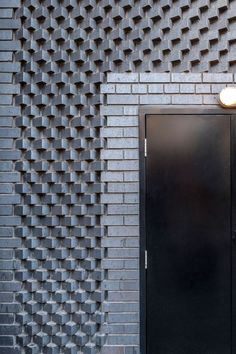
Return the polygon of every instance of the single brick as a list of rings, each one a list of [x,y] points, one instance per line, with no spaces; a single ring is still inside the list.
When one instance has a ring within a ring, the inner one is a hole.
[[[202,81],[202,74],[200,73],[172,73],[171,76],[171,81],[173,82],[184,83],[197,83]]]
[[[12,74],[10,73],[0,73],[0,82],[3,83],[11,83],[12,81]]]
[[[137,270],[120,270],[118,271],[114,270],[108,270],[108,279],[115,280],[127,279],[128,280],[133,279],[138,280],[139,278],[139,271]],[[125,304],[119,304],[121,305],[117,310],[117,308],[113,310],[115,312],[125,312]],[[112,248],[109,248],[108,252],[112,252]],[[118,249],[121,251],[124,249],[122,248]],[[139,252],[138,248],[135,252]],[[112,309],[111,307],[110,311],[112,311]],[[111,254],[113,253],[109,253],[107,254]],[[129,310],[132,311],[132,309]]]
[[[12,126],[13,120],[13,118],[11,117],[0,117],[0,127],[6,126],[7,127]]]
[[[21,4],[20,0],[1,0],[0,7],[3,8],[18,8],[20,5]]]
[[[14,341],[14,337],[12,336],[0,336],[0,346],[13,346]]]
[[[119,116],[119,115],[123,116],[124,112],[124,108],[121,106],[109,105],[111,106],[102,106],[100,109],[100,114],[103,115],[110,115]]]
[[[115,94],[117,95],[108,95],[107,98],[107,103],[110,104],[116,104],[114,105],[121,104],[121,105],[138,104],[139,102],[139,96],[137,95],[121,95]]]
[[[107,300],[110,301],[139,301],[139,292],[137,291],[131,291],[133,292],[127,291],[129,292],[121,291],[109,291],[108,293]]]
[[[123,173],[121,172],[113,172],[107,171],[109,172],[102,172],[101,175],[101,181],[106,182],[122,182],[124,180]]]
[[[13,239],[5,238],[1,238],[0,241],[0,248],[4,248],[5,250],[6,246],[6,243],[8,248],[15,248],[20,247],[21,243],[21,240],[19,239]]]
[[[125,260],[125,259],[120,260],[104,259],[100,262],[102,262],[102,268],[105,269],[137,269],[138,265],[138,261],[134,259]]]
[[[6,52],[7,51],[16,51],[21,49],[21,46],[19,41],[13,40],[9,40],[11,41],[3,41],[1,42],[1,46],[0,48],[1,50]],[[13,71],[13,72],[17,72],[14,68]],[[6,72],[8,71],[7,69]],[[11,69],[10,72],[12,71]]]
[[[210,93],[211,91],[211,85],[209,84],[196,84],[196,91],[197,95],[199,92],[199,94],[204,93]]]
[[[130,182],[126,183],[117,183],[109,182],[107,186],[108,192],[115,193],[115,192],[122,193],[132,193],[137,192],[139,191],[139,187],[138,183],[134,183]],[[123,177],[122,180],[123,182]],[[118,180],[117,182],[119,182]]]
[[[116,149],[135,148],[138,148],[138,139],[134,138],[108,138],[107,141],[107,147],[111,149],[113,148]]]
[[[20,28],[20,23],[21,25],[20,19],[0,19],[0,29],[16,29]],[[2,3],[2,0],[1,1]]]
[[[128,215],[130,216],[125,216],[124,219],[124,225],[139,225],[139,216],[137,215]]]
[[[135,193],[131,194],[125,194],[124,197],[124,202],[127,203],[134,203],[134,204],[139,202],[139,194]]]
[[[0,139],[0,149],[11,149],[13,146],[13,139]]]
[[[149,84],[148,87],[148,92],[151,93],[155,94],[159,93],[163,93],[164,92],[164,88],[163,84]]]
[[[132,115],[130,116],[138,115],[139,111],[139,106],[124,106],[124,115]]]
[[[17,172],[10,172],[12,173],[6,172],[0,172],[0,183],[3,182],[19,182],[20,180],[20,174]]]
[[[147,85],[143,84],[133,84],[132,87],[132,93],[137,94],[143,94],[147,93]]]
[[[0,151],[0,160],[16,160],[20,159],[21,155],[21,152],[17,150],[11,150],[13,151],[7,150],[2,150],[4,151]]]
[[[108,73],[107,76],[107,81],[110,82],[118,82],[116,83],[123,82],[130,82],[130,83],[134,82],[138,82],[139,79],[138,74],[134,73]]]
[[[124,161],[108,161],[108,170],[112,171],[117,170],[138,170],[139,166],[139,162],[137,161],[130,160],[128,161],[122,160]]]
[[[0,197],[0,205],[7,204],[16,204],[20,203],[20,195],[16,194],[10,195],[1,194]]]
[[[227,86],[224,84],[212,84],[211,87],[211,91],[213,94],[218,93],[220,93],[222,89],[223,89]]]
[[[107,216],[102,216],[101,219],[101,224],[104,225],[123,225],[123,216],[113,216],[105,215]]]
[[[129,237],[138,236],[139,234],[139,227],[137,226],[110,226],[112,227],[108,227],[108,236],[114,236],[118,237],[123,236],[123,237],[125,236]]]
[[[128,127],[130,128],[125,128],[123,129],[123,133],[124,137],[137,137],[137,139],[139,135],[139,131],[138,128],[134,127]]]
[[[3,105],[11,105],[12,103],[12,96],[10,95],[0,95],[0,104]],[[0,59],[1,61],[1,57]]]
[[[126,117],[118,116],[110,116],[108,117],[107,118],[107,125],[110,126],[132,126],[138,126],[138,117],[136,116],[124,116]]]
[[[138,181],[139,181],[139,173],[137,172],[131,171],[133,172],[129,171],[127,172],[125,172],[124,175],[124,180],[128,182],[131,181],[131,182]]]
[[[126,94],[131,93],[131,85],[129,84],[116,84],[116,93],[120,94],[123,93],[121,94]]]
[[[102,84],[100,87],[101,94],[102,93],[106,94],[111,93],[115,93],[115,84]]]
[[[125,245],[128,247],[139,247],[139,237],[129,237],[124,239],[124,237],[106,237],[108,238],[103,238],[101,241],[103,247],[111,247],[109,248],[116,247],[123,247],[125,241]]]
[[[202,104],[202,96],[200,95],[194,95],[183,94],[179,95],[173,95],[172,98],[172,104],[178,105],[182,104],[186,105],[201,104]]]
[[[13,56],[12,52],[0,52],[0,61],[4,62],[11,61],[12,61]],[[3,92],[1,93],[4,94],[6,93],[4,92]],[[6,43],[5,40],[4,43]],[[7,93],[8,93],[10,92],[6,92]]]
[[[109,313],[108,316],[108,323],[126,323],[137,322],[138,320],[138,313]]]
[[[140,104],[148,105],[152,104],[154,105],[158,104],[163,105],[170,104],[171,102],[171,96],[169,95],[165,95],[159,94],[161,95],[148,95],[140,96]]]
[[[16,72],[14,73],[19,72],[20,68],[20,64],[18,63],[11,63],[7,62],[5,63],[0,63],[0,72],[5,72],[7,73]]]
[[[233,82],[233,74],[229,73],[203,73],[203,82],[216,83],[226,83]]]
[[[14,229],[11,227],[0,227],[0,236],[3,237],[13,237],[14,233]]]
[[[137,205],[132,204],[126,205],[127,204],[119,205],[115,204],[117,205],[109,205],[107,209],[108,210],[108,214],[118,214],[122,215],[127,214],[138,214],[139,210],[139,206]]]
[[[100,136],[103,137],[123,137],[123,129],[121,128],[117,128],[119,127],[115,128],[114,127],[112,128],[105,127],[100,129]]]
[[[190,93],[195,93],[195,85],[193,84],[180,84],[180,93],[187,93],[192,94]]]
[[[139,250],[134,248],[110,248],[112,249],[108,249],[108,258],[137,258],[139,255]],[[123,279],[122,277],[121,279]]]
[[[18,85],[6,84],[0,84],[0,94],[19,94],[20,90],[18,89],[20,89]]]
[[[108,204],[123,203],[123,194],[119,194],[105,193],[107,194],[102,194],[100,198],[101,198],[101,203]]]
[[[101,347],[101,354],[125,354],[125,349],[122,345],[122,347],[112,346],[106,346],[108,345]]]
[[[4,216],[2,215],[8,216],[13,214],[13,207],[10,205],[0,205],[0,215],[1,215]]]
[[[180,90],[179,85],[180,84],[166,84],[165,83],[164,88],[165,93],[179,93]]]
[[[16,138],[20,136],[20,129],[18,128],[0,128],[0,137],[3,138],[3,137],[6,138],[6,137],[11,138]]]
[[[203,95],[203,104],[210,105],[212,104],[213,105],[219,104],[218,97],[215,95]]]
[[[124,150],[124,159],[132,160],[134,159],[138,159],[139,157],[139,151],[134,149],[130,150],[132,149],[128,150]]]
[[[13,192],[13,184],[3,183],[1,184],[0,185],[0,193],[3,194],[8,194]]]
[[[0,171],[11,171],[13,167],[13,163],[10,161],[2,161],[0,165]],[[4,152],[0,151],[0,157],[2,152],[3,153]]]
[[[12,18],[13,16],[13,9],[9,8],[1,8],[1,18]]]
[[[11,226],[20,225],[21,223],[21,218],[17,216],[0,216],[0,225],[3,226]]]
[[[141,73],[140,76],[140,82],[160,83],[165,82],[170,82],[170,74],[168,73]]]
[[[123,154],[122,150],[102,150],[101,153],[101,159],[110,160],[123,159]]]

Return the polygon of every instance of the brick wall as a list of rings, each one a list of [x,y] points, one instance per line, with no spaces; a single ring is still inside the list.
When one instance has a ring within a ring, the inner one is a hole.
[[[15,127],[15,116],[20,114],[19,108],[14,106],[14,96],[19,93],[19,88],[14,82],[13,74],[19,71],[19,64],[14,61],[14,52],[20,48],[19,44],[15,39],[15,35],[14,30],[19,27],[20,22],[14,18],[14,9],[21,5],[19,0],[1,0],[0,3],[0,157],[1,161],[0,168],[0,354],[15,354],[19,352],[16,346],[16,341],[15,336],[18,332],[18,326],[16,322],[15,314],[19,311],[19,305],[15,298],[15,294],[20,288],[20,283],[15,278],[14,270],[18,268],[19,264],[15,256],[15,248],[19,246],[19,239],[15,238],[15,231],[14,227],[20,224],[20,218],[14,214],[14,205],[19,203],[19,197],[15,190],[15,183],[20,181],[19,173],[14,171],[14,161],[20,158],[20,154],[15,148],[15,139],[20,136],[20,129]]]
[[[138,256],[139,252],[138,197],[138,104],[215,104],[215,94],[227,83],[233,83],[233,74],[215,74],[221,71],[235,72],[235,1],[211,0],[207,2],[199,0],[192,2],[178,1],[50,0],[0,0],[0,159],[0,332],[0,354],[32,353],[75,354],[82,352],[86,354],[131,354],[139,352],[139,311]],[[100,88],[108,72],[134,72],[122,75],[109,74],[107,83]],[[185,72],[210,72],[214,74],[168,74],[163,72]],[[108,104],[99,110],[105,96]],[[103,120],[102,113],[106,114],[106,125]],[[107,163],[104,171],[103,159]],[[103,194],[104,182],[107,190]],[[106,258],[102,256],[106,247]],[[103,150],[104,138],[107,145]]]
[[[106,147],[102,152],[102,157],[106,162],[106,170],[102,174],[102,181],[106,183],[106,193],[102,196],[103,202],[106,206],[106,213],[102,218],[102,222],[108,230],[103,240],[103,245],[106,249],[106,257],[103,261],[103,267],[106,271],[106,279],[103,283],[106,294],[106,300],[103,304],[103,309],[106,314],[106,324],[103,329],[108,333],[107,342],[101,353],[108,354],[130,354],[139,353],[139,208],[143,208],[139,204],[139,146],[138,131],[139,119],[138,114],[140,105],[200,105],[218,105],[217,96],[221,89],[228,85],[233,86],[236,80],[236,76],[232,74],[177,74],[162,73],[158,74],[148,73],[139,73],[122,74],[110,73],[107,77],[107,83],[102,85],[101,90],[106,96],[106,104],[101,108],[101,112],[106,118],[106,123],[100,134],[106,139]]]

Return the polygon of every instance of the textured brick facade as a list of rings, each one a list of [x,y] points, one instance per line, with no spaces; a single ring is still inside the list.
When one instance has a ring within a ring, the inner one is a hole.
[[[183,1],[43,0],[0,0],[0,157],[2,161],[0,171],[0,256],[1,260],[0,279],[0,353],[105,354],[139,354],[139,207],[138,198],[139,185],[138,134],[138,105],[217,104],[216,95],[222,87],[235,81],[235,1]]]

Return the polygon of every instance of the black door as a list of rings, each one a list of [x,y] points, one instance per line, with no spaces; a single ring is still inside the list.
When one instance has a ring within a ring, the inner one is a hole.
[[[231,223],[230,116],[216,115],[147,115],[146,120],[147,154],[146,163],[146,243],[148,258],[148,264],[146,274],[146,320],[147,354],[231,354]]]

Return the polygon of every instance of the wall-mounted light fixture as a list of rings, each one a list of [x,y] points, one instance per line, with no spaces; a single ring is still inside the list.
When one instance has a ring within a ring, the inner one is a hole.
[[[219,97],[219,101],[221,105],[221,106],[230,108],[235,107],[236,109],[236,87],[225,87],[220,93]]]

